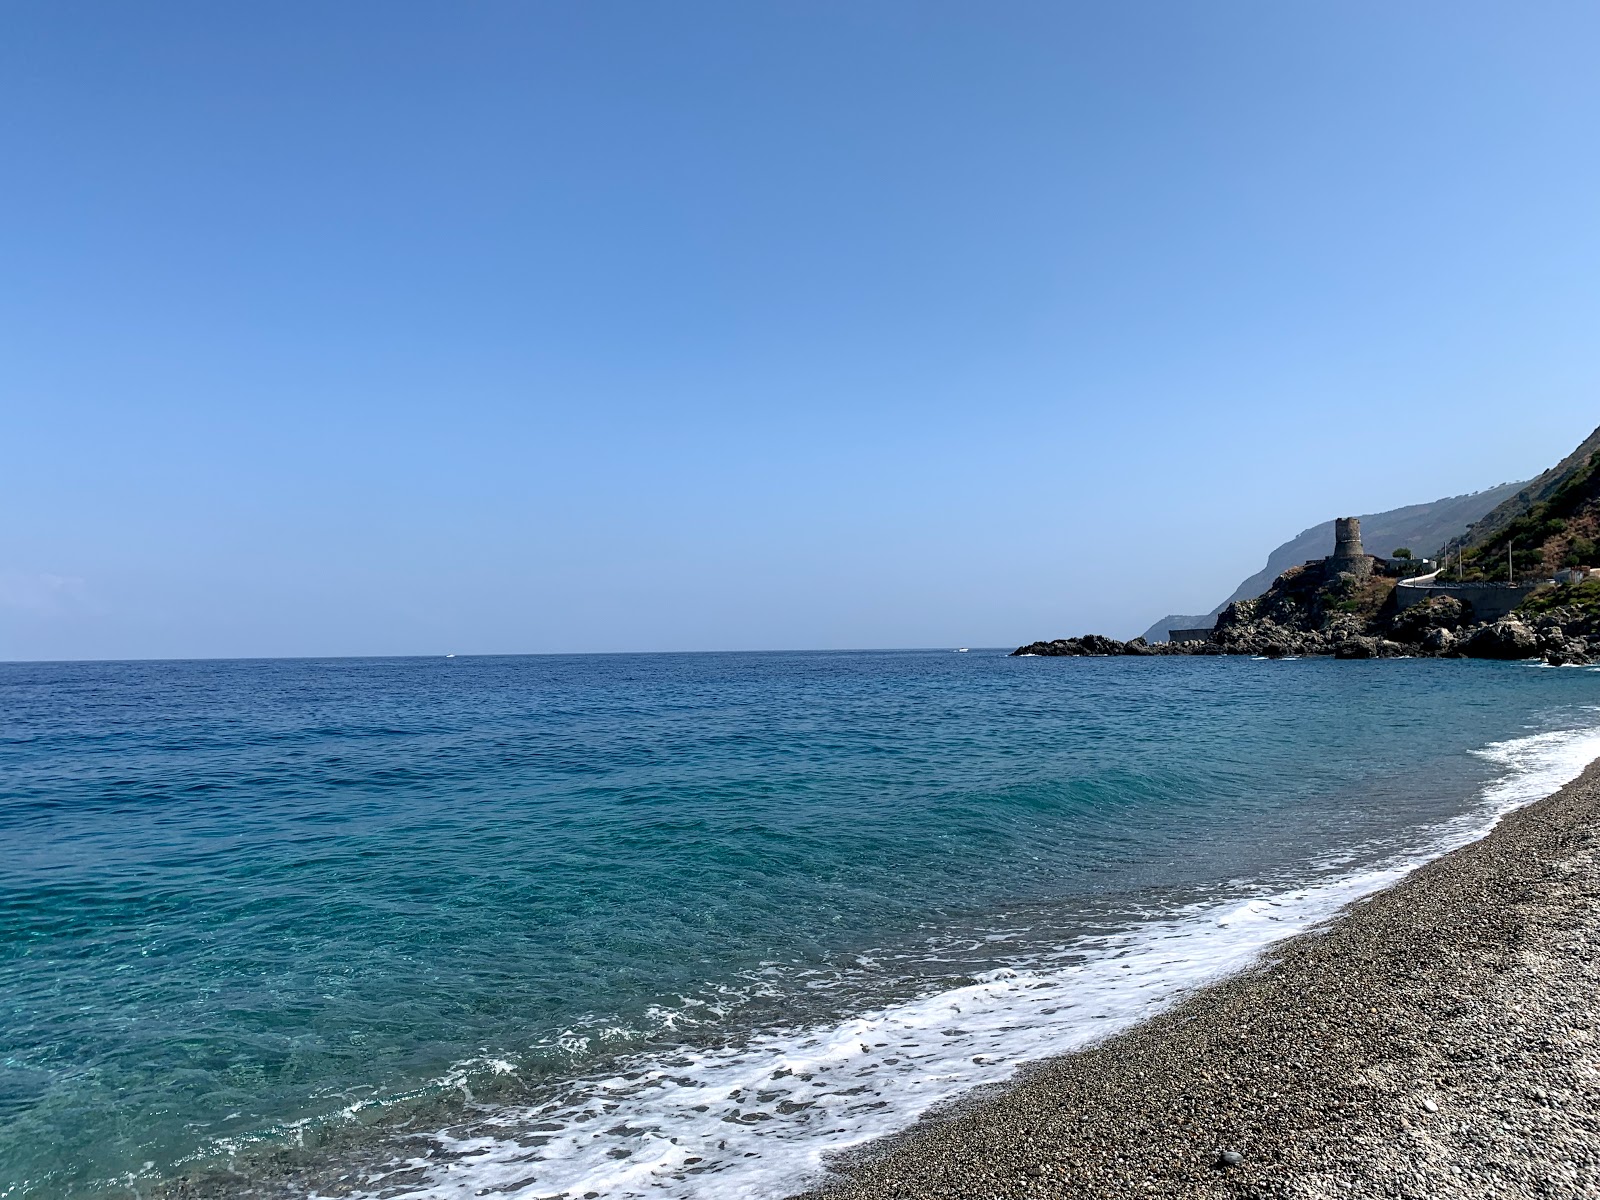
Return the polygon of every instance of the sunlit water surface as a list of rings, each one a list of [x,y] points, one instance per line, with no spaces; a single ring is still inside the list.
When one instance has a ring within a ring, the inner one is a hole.
[[[1600,673],[1510,663],[1060,659],[909,652],[0,665],[0,1197],[130,1195],[175,1175],[234,1170],[237,1188],[291,1169],[300,1191],[417,1195],[779,1197],[815,1173],[829,1153],[904,1125],[929,1106],[1124,1026],[1482,829],[1501,811],[1551,791],[1600,751]]]

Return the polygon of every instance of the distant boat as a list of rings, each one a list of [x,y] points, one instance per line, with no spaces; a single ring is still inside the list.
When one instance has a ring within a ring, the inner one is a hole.
[[[443,656],[447,658],[453,658],[457,656],[453,653],[450,653]]]
[[[961,647],[956,650],[956,652],[961,653],[965,653],[969,652],[969,648]]]

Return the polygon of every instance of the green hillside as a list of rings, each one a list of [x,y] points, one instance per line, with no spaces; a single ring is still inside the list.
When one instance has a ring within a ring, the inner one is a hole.
[[[1520,580],[1571,566],[1600,566],[1600,429],[1595,430],[1572,454],[1509,497],[1448,546],[1445,554],[1460,560],[1451,568],[1467,579],[1506,580],[1511,567]]]

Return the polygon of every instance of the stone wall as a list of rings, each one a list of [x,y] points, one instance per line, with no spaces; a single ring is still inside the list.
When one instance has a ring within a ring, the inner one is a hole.
[[[1402,580],[1397,583],[1395,593],[1397,607],[1402,610],[1435,596],[1451,596],[1468,606],[1473,621],[1494,621],[1508,614],[1543,581],[1514,585],[1499,583],[1458,583],[1439,580],[1435,577],[1418,580]]]

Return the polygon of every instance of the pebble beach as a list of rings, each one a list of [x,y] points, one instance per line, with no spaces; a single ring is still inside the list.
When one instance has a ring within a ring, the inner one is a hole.
[[[898,1137],[835,1164],[835,1174],[805,1200],[1125,1196],[1280,1198],[1365,1197],[1592,1197],[1600,1193],[1600,824],[1600,764],[1592,764],[1579,778],[1550,797],[1510,814],[1484,839],[1429,863],[1393,887],[1353,906],[1323,929],[1285,943],[1257,968],[1200,992],[1157,1018],[1086,1051],[1036,1065],[1001,1090],[928,1118]]]

